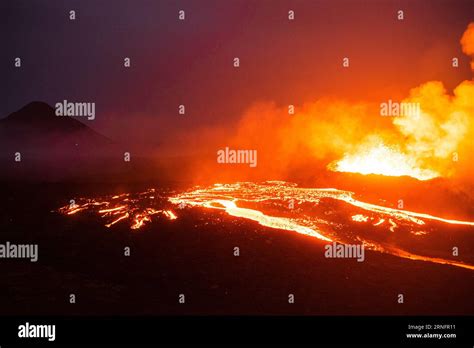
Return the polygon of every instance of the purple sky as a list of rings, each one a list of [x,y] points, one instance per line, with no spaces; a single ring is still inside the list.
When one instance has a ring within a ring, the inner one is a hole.
[[[278,105],[299,104],[326,96],[352,100],[372,101],[401,98],[407,95],[409,89],[429,80],[442,80],[449,89],[471,76],[467,58],[461,53],[459,38],[469,22],[474,20],[474,6],[472,0],[394,1],[386,0],[356,1],[273,0],[125,1],[59,1],[19,0],[0,2],[2,48],[0,66],[3,88],[0,106],[0,118],[35,100],[44,101],[52,105],[61,100],[96,102],[97,118],[86,124],[112,138],[120,141],[126,139],[149,144],[159,144],[176,133],[216,127],[231,127],[251,104],[258,101],[275,101]],[[351,71],[341,69],[341,59],[345,56],[351,57]],[[460,68],[453,70],[450,65],[452,56],[460,57]],[[404,9],[406,18],[403,22],[395,20],[398,9]],[[232,67],[233,56],[241,58],[241,67],[237,70]],[[22,57],[22,69],[13,68],[14,57]],[[177,115],[177,105],[186,104],[185,117]],[[289,23],[287,16],[289,8],[296,12],[296,20]],[[123,67],[123,57],[131,57],[132,67],[127,69]],[[186,10],[186,20],[182,22],[177,19],[179,9]],[[76,10],[77,20],[69,21],[70,9]]]

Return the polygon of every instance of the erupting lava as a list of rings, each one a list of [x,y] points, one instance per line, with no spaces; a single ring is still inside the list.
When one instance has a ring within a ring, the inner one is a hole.
[[[269,177],[289,178],[302,169],[324,165],[332,171],[391,176],[407,176],[421,180],[428,180],[440,177],[471,183],[474,130],[474,81],[469,79],[459,83],[453,90],[447,90],[441,81],[428,81],[410,90],[406,98],[397,98],[392,102],[392,93],[398,95],[402,91],[389,88],[385,97],[380,97],[381,93],[368,93],[367,100],[352,101],[322,95],[316,99],[306,101],[294,109],[290,118],[287,106],[281,106],[279,101],[254,103],[244,112],[230,140],[236,146],[244,148],[254,148],[265,155],[259,156],[259,167],[264,169],[266,177],[253,176],[263,180]],[[474,23],[470,23],[461,40],[462,51],[474,59]],[[265,128],[272,129],[268,132],[261,132]],[[274,160],[276,153],[279,161]]]
[[[341,160],[334,162],[329,165],[329,169],[342,172],[352,172],[364,174],[376,174],[390,176],[410,176],[422,180],[428,180],[440,176],[440,174],[433,170],[419,168],[414,158],[405,155],[393,147],[386,146],[381,142],[374,146],[362,146],[356,154],[352,155],[346,154]]]
[[[448,176],[454,172],[457,166],[452,163],[458,162],[461,152],[467,166],[473,150],[472,139],[474,132],[474,124],[471,120],[474,113],[474,81],[462,81],[453,91],[453,95],[449,95],[440,81],[431,81],[411,90],[409,97],[403,100],[401,104],[418,106],[418,112],[411,115],[393,117],[392,139],[398,139],[395,146],[388,146],[384,138],[375,132],[367,136],[360,144],[356,145],[354,152],[344,154],[343,158],[330,164],[328,168],[335,171],[350,172],[365,174],[380,174],[390,176],[409,176],[422,180],[426,180],[441,176]],[[461,40],[461,45],[464,53],[469,56],[474,57],[474,23],[470,23]],[[474,58],[471,67],[474,71]]]

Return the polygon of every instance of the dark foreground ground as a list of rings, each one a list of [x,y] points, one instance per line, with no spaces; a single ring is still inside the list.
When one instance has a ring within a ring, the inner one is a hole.
[[[38,185],[24,185],[2,186],[0,215],[0,243],[39,243],[39,262],[0,259],[0,315],[73,315],[77,314],[104,315],[167,314],[370,315],[467,315],[473,313],[472,291],[474,283],[474,272],[454,267],[414,261],[368,251],[365,262],[359,263],[354,260],[324,258],[323,243],[313,238],[263,227],[257,224],[210,211],[187,209],[177,212],[179,219],[172,221],[161,219],[136,232],[131,231],[126,223],[110,229],[103,227],[103,221],[87,216],[65,217],[51,212],[79,193],[85,196],[134,189],[129,187]],[[178,294],[185,294],[186,304],[178,304]],[[397,296],[404,293],[405,304],[397,304]],[[76,304],[69,304],[70,293],[76,294]],[[295,294],[295,304],[288,304],[289,293]],[[131,257],[124,256],[125,246],[131,247]],[[235,257],[232,250],[236,246],[240,248],[240,256]]]

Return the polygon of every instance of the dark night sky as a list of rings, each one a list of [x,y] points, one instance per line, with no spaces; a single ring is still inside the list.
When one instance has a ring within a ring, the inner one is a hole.
[[[374,101],[405,96],[411,88],[430,80],[442,80],[449,89],[471,76],[467,58],[462,54],[459,39],[469,22],[474,19],[474,4],[472,0],[398,1],[310,1],[233,0],[155,1],[55,1],[1,1],[1,57],[0,72],[3,88],[0,117],[5,116],[33,100],[44,101],[52,105],[61,100],[96,102],[97,114],[95,121],[85,121],[90,126],[115,139],[131,139],[149,144],[157,144],[179,132],[188,132],[215,127],[231,127],[249,105],[257,101],[275,101],[278,105],[299,104],[326,96],[352,100]],[[340,68],[343,56],[351,57],[351,70]],[[453,71],[450,65],[452,56],[460,57],[460,68]],[[289,9],[296,10],[296,20],[290,23],[286,17]],[[404,9],[406,18],[403,22],[395,20],[398,9]],[[241,58],[241,67],[237,70],[232,67],[233,56]],[[22,69],[13,68],[14,57],[22,57]],[[186,104],[185,117],[177,115],[177,105]],[[131,57],[132,67],[127,69],[123,67],[123,57]],[[186,10],[185,22],[178,20],[178,9]],[[70,9],[76,10],[77,20],[69,21]]]

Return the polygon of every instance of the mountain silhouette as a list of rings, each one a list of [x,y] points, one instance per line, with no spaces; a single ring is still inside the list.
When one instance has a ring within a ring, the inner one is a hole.
[[[160,179],[164,176],[163,171],[171,166],[164,166],[155,158],[145,152],[133,151],[134,139],[129,139],[127,144],[114,142],[91,128],[87,124],[95,121],[89,121],[86,117],[82,117],[80,121],[75,117],[63,116],[56,116],[55,109],[46,103],[34,101],[28,104],[17,111],[0,120],[0,182],[31,182],[35,183],[54,182],[137,182]],[[132,152],[132,161],[124,161],[125,152]],[[172,170],[168,170],[170,178],[176,171],[176,163]],[[175,161],[181,167],[182,161]]]
[[[48,153],[68,153],[80,151],[85,155],[92,153],[90,151],[99,152],[113,143],[109,139],[93,130],[85,124],[71,117],[63,116],[56,116],[54,108],[47,104],[42,102],[31,102],[19,110],[0,120],[0,142],[2,154],[9,153],[12,151],[22,151],[47,154]]]

